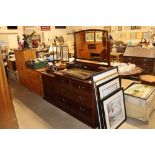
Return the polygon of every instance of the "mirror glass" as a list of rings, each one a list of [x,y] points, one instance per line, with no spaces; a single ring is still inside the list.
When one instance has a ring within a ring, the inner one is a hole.
[[[78,59],[85,59],[89,60],[100,61],[107,62],[108,57],[107,59],[108,53],[107,55],[108,49],[108,32],[104,30],[85,30],[77,32],[74,34],[75,44],[75,57]]]

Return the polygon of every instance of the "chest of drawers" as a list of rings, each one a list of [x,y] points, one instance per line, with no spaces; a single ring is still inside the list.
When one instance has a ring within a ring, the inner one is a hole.
[[[42,73],[42,78],[44,93],[44,99],[58,107],[76,118],[90,126],[94,128],[97,126],[96,108],[93,96],[92,86],[88,79],[87,81],[80,80],[62,75],[56,74],[50,75],[46,73]]]

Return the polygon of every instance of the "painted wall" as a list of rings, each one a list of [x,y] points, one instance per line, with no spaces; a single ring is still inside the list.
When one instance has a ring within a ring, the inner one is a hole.
[[[9,30],[8,31],[7,26],[0,26],[0,41],[5,41],[8,45],[9,48],[18,48],[17,37],[18,34],[21,38],[22,37],[23,31],[23,27],[22,26],[18,26],[18,29],[16,30]]]
[[[52,42],[55,36],[63,36],[65,40],[65,42],[69,47],[70,52],[74,53],[74,38],[73,34],[76,30],[77,31],[88,29],[104,29],[107,27],[103,26],[67,26],[66,29],[55,29],[55,26],[50,26],[50,31],[41,31],[41,27],[39,26],[18,26],[18,30],[8,30],[6,26],[0,26],[0,40],[3,40],[7,42],[10,49],[11,48],[16,48],[18,47],[17,43],[17,39],[16,38],[18,34],[22,40],[23,36],[22,38],[23,33],[30,34],[34,31],[36,32],[36,35],[40,35],[41,39],[41,42],[45,42],[46,45],[51,45]],[[118,30],[118,26],[111,26],[111,33],[110,33],[113,37],[114,40],[121,41],[127,43],[132,40],[132,42],[136,43],[140,41],[142,38],[144,33],[148,33],[148,31],[153,27],[149,26],[142,26],[141,29],[135,30],[131,30],[131,26],[122,26],[122,30],[120,31]],[[137,37],[138,35],[139,37],[139,38]]]
[[[147,36],[148,34],[152,27],[153,28],[155,27],[153,26],[141,26],[141,29],[131,30],[131,26],[122,26],[122,30],[120,31],[118,30],[118,26],[112,26],[111,28],[111,32],[110,34],[112,35],[113,39],[118,41],[122,41],[126,43],[130,42],[131,40],[133,43],[137,43],[141,41],[143,39],[141,38],[146,38],[146,34]]]

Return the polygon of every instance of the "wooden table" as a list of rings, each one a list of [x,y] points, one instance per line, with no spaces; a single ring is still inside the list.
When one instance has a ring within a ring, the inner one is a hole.
[[[142,73],[142,69],[140,67],[136,66],[135,69],[130,72],[126,73],[119,73],[119,76],[122,78],[130,77],[134,76],[138,76]]]

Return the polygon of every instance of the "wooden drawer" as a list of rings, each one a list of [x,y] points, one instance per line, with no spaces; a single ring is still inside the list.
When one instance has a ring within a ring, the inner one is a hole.
[[[27,69],[27,72],[30,79],[33,79],[33,81],[40,81],[41,80],[41,76],[39,72],[29,69]]]
[[[89,85],[75,81],[72,81],[72,85],[73,89],[81,91],[92,92],[92,88],[91,85]]]
[[[71,82],[69,79],[65,78],[57,77],[57,82],[60,84],[69,86]]]
[[[61,90],[59,92],[61,95],[69,99],[74,101],[75,102],[77,103],[75,104],[83,105],[89,108],[92,108],[93,104],[92,94],[86,92],[84,93],[79,92],[75,92],[71,90],[69,91],[63,88],[61,88]]]
[[[69,112],[75,116],[75,115],[84,120],[91,121],[93,116],[92,114],[92,110],[84,106],[82,106],[78,104],[77,104],[73,101],[63,96],[59,96],[58,99],[60,103],[61,101],[61,104],[64,110],[68,111]]]

